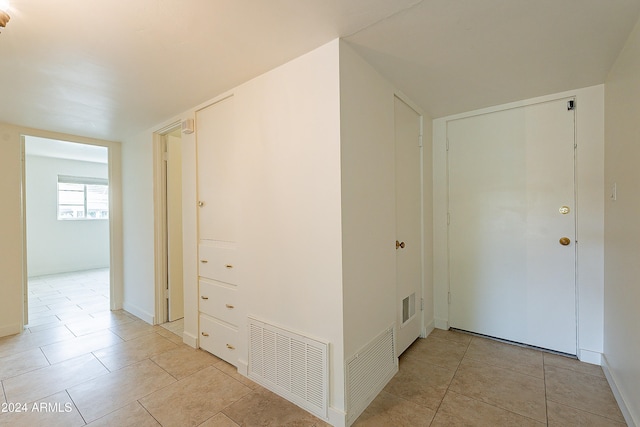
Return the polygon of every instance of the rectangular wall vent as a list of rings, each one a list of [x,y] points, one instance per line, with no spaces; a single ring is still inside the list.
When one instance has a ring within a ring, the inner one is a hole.
[[[402,323],[403,325],[412,318],[415,314],[416,310],[416,306],[415,293],[413,293],[402,300]]]
[[[351,425],[373,400],[398,370],[398,360],[395,355],[395,344],[394,327],[392,326],[375,338],[346,362],[347,414],[347,425]]]
[[[249,331],[250,335],[248,373],[249,378],[314,414],[327,420],[328,414],[328,344],[274,326],[249,317]]]

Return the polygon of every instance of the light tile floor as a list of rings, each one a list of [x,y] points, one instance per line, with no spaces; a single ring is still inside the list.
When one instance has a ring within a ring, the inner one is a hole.
[[[193,426],[216,427],[251,426],[326,426],[323,422],[237,373],[234,367],[206,352],[185,346],[178,335],[182,330],[182,321],[154,327],[123,311],[110,312],[104,301],[106,289],[98,271],[84,273],[84,278],[39,277],[29,288],[35,303],[29,327],[21,334],[0,339],[0,405],[11,412],[0,413],[0,426]],[[600,368],[562,357],[451,331],[434,330],[428,338],[416,341],[400,358],[400,371],[356,422],[356,426],[624,426],[624,421]]]

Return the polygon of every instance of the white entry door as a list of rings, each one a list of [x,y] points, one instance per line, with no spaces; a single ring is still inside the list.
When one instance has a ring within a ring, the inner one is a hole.
[[[397,357],[421,334],[422,247],[421,228],[422,217],[421,186],[421,150],[420,146],[421,116],[404,102],[396,97],[395,102],[395,150],[396,204],[396,263],[397,313],[398,334],[396,342]]]
[[[575,274],[576,268],[574,163],[575,159],[575,111],[568,106],[568,99],[553,101],[450,121],[447,125],[449,181],[449,217],[450,325],[455,328],[576,355],[576,297]]]

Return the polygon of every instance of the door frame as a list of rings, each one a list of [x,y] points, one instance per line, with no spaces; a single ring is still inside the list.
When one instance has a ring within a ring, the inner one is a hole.
[[[110,310],[122,310],[124,293],[123,286],[123,260],[122,215],[122,184],[121,147],[120,143],[79,137],[75,137],[43,131],[25,129],[20,135],[21,189],[22,265],[22,284],[24,307],[22,323],[23,329],[28,321],[28,261],[26,205],[26,151],[25,136],[30,136],[80,144],[107,147],[108,157],[109,203],[109,244],[110,264],[109,268],[110,276]]]
[[[578,358],[589,363],[601,364],[603,348],[603,327],[604,309],[602,296],[604,292],[604,219],[605,189],[603,156],[604,152],[604,85],[597,85],[524,100],[440,118],[433,120],[433,236],[434,324],[437,329],[449,329],[448,316],[448,278],[447,212],[448,200],[446,150],[446,121],[454,119],[552,100],[570,97],[576,97],[576,130],[577,150],[576,154],[577,228],[576,236],[579,242],[577,260],[577,300]]]
[[[425,174],[424,161],[424,113],[420,107],[401,91],[395,91],[394,96],[404,103],[418,114],[419,118],[419,149],[420,187],[420,217],[422,218],[420,226],[420,239],[421,279],[419,308],[420,314],[419,318],[420,324],[420,337],[425,338],[430,333],[432,328],[428,329],[425,323],[425,299],[426,285],[425,242],[425,223],[424,219],[425,209],[425,202],[424,197],[425,191],[424,172]],[[402,305],[400,301],[396,301],[396,306],[400,314],[396,314],[396,319],[401,318]],[[400,328],[403,326],[401,323],[396,327]]]
[[[449,124],[457,121],[525,109],[528,108],[550,104],[561,104],[555,114],[573,114],[573,120],[570,128],[572,128],[572,154],[571,187],[572,199],[570,200],[573,211],[571,212],[573,219],[572,231],[574,240],[571,250],[573,253],[572,261],[568,264],[573,270],[571,285],[571,298],[576,306],[569,311],[565,310],[561,312],[572,316],[571,327],[572,331],[575,335],[575,339],[571,341],[572,350],[565,353],[571,355],[576,355],[578,350],[577,335],[578,322],[577,313],[578,296],[577,279],[577,267],[578,237],[577,222],[578,214],[576,172],[577,166],[576,162],[577,156],[576,113],[575,109],[568,111],[563,110],[563,103],[575,102],[575,96],[568,96],[537,102],[531,102],[526,105],[512,106],[489,112],[483,112],[476,114],[470,114],[462,118],[458,118],[447,120],[447,150],[446,154],[447,162],[447,188],[448,192],[447,199],[447,213],[451,212],[451,197],[450,193],[451,187],[450,176],[451,162],[451,153],[449,143]],[[450,297],[448,303],[450,304],[454,296],[451,293],[451,268],[449,274],[448,292]],[[447,247],[451,250],[451,236],[450,234],[451,226],[448,220],[448,236]],[[494,336],[486,330],[479,333],[487,332],[489,336],[499,339],[509,341],[508,337],[498,335]],[[560,352],[560,349],[549,347],[539,347],[555,351]],[[528,344],[523,336],[522,341],[516,340],[518,344]],[[451,322],[451,313],[448,320]],[[500,123],[505,123],[503,118]],[[450,263],[450,258],[447,259],[449,265]],[[527,336],[531,339],[531,334]],[[569,147],[564,148],[566,151]]]
[[[154,325],[168,322],[168,311],[166,290],[168,286],[168,253],[167,218],[167,199],[166,194],[167,180],[164,155],[166,146],[165,138],[170,133],[181,128],[181,121],[178,120],[158,130],[153,133],[153,156],[154,208],[154,256],[155,302]]]

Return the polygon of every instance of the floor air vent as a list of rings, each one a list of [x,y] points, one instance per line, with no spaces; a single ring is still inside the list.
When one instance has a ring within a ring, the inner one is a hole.
[[[249,318],[250,335],[248,376],[256,382],[324,419],[328,417],[328,344],[317,341],[254,319]]]
[[[394,328],[390,327],[369,343],[355,355],[346,362],[347,411],[347,425],[350,425],[362,413],[398,370],[398,360],[395,356]]]

